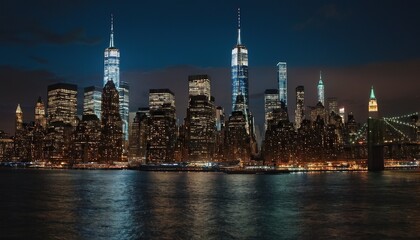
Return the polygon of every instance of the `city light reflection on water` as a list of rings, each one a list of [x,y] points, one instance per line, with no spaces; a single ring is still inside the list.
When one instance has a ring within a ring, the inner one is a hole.
[[[238,238],[267,239],[302,238],[367,238],[371,237],[398,238],[416,237],[420,231],[420,172],[388,172],[379,173],[357,172],[341,172],[309,174],[259,175],[232,175],[220,173],[161,173],[132,171],[16,170],[0,170],[0,189],[2,193],[0,202],[1,234],[3,238],[35,238],[42,239],[51,238],[74,239],[78,238],[135,239],[141,238],[154,239],[233,239]]]

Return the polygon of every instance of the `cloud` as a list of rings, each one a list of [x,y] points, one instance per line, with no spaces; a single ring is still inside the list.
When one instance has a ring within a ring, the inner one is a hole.
[[[102,39],[99,37],[87,37],[84,28],[75,28],[62,33],[57,32],[49,29],[39,23],[35,21],[33,22],[15,22],[18,24],[1,24],[5,26],[0,29],[0,43],[7,43],[27,45],[48,44],[71,44],[75,43],[82,44],[93,45],[99,43]]]

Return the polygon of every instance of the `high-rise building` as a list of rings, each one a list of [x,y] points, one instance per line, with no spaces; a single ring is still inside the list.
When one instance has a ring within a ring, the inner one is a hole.
[[[373,86],[371,87],[370,96],[368,110],[369,111],[368,116],[369,114],[369,118],[378,118],[378,106],[377,99],[376,99]]]
[[[110,79],[114,82],[116,88],[118,89],[120,85],[120,71],[119,67],[120,61],[120,53],[119,49],[114,46],[114,40],[113,21],[113,17],[111,14],[111,27],[110,38],[109,47],[105,49],[104,54],[104,78],[103,85],[105,86]]]
[[[75,127],[77,123],[76,119],[77,117],[77,85],[64,83],[56,83],[58,84],[49,85],[48,88],[48,106],[47,104],[48,122],[49,124],[61,121],[65,124],[70,124]]]
[[[100,120],[101,118],[101,107],[102,91],[99,87],[91,86],[89,87],[84,88],[84,94],[83,111],[83,115],[88,115],[92,114],[96,115]]]
[[[123,140],[126,142],[127,140],[128,142],[128,136],[129,116],[129,87],[128,83],[122,81],[118,90],[120,92],[119,93],[120,113],[122,121]]]
[[[18,133],[18,132],[23,130],[23,113],[21,109],[20,104],[18,104],[16,111],[15,129],[15,132]]]
[[[139,163],[144,163],[146,158],[147,148],[147,136],[149,124],[150,114],[149,108],[139,108],[136,114],[132,124],[130,133],[129,150],[129,156],[130,160]]]
[[[39,126],[43,128],[44,130],[46,127],[46,113],[44,104],[41,98],[42,97],[39,97],[36,104],[35,109],[35,126]]]
[[[101,139],[100,143],[99,152],[100,158],[102,162],[109,163],[117,162],[121,161],[122,153],[122,137],[123,139],[122,130],[122,123],[120,115],[119,106],[119,96],[118,91],[115,86],[113,81],[109,80],[103,89],[102,97],[101,116]]]
[[[297,87],[296,88],[296,101],[295,120],[295,128],[298,129],[301,127],[301,123],[305,118],[304,112],[305,114],[304,99],[304,86],[299,86]]]
[[[208,76],[209,75],[193,75],[189,76],[189,96],[197,96],[201,95],[206,96],[210,101],[211,95],[211,91],[210,80]]]
[[[323,106],[325,106],[324,97],[324,84],[322,78],[322,72],[320,72],[320,76],[317,88],[318,90],[318,102],[321,102]]]
[[[284,103],[284,104],[287,109],[287,63],[285,62],[280,62],[277,64],[278,84],[279,100]]]
[[[248,52],[247,48],[243,45],[241,41],[240,9],[238,9],[238,34],[237,43],[232,51],[231,69],[232,79],[232,111],[243,111],[247,118],[249,108],[249,96],[248,69]],[[243,104],[241,105],[235,104],[238,100],[238,96],[242,96]],[[244,108],[239,110],[238,107]]]
[[[225,153],[226,160],[230,161],[235,160],[246,161],[250,160],[251,152],[249,135],[246,130],[246,119],[242,111],[234,111],[230,117],[227,123],[226,144],[226,155]]]
[[[345,122],[345,109],[346,108],[342,107],[340,108],[339,109],[339,116],[341,117],[343,125]]]
[[[275,109],[279,109],[281,107],[279,97],[279,90],[277,89],[266,89],[264,95],[265,116],[265,125],[264,123],[265,128],[263,129],[267,130],[268,124],[272,119],[273,121],[273,113]]]
[[[129,112],[129,88],[128,83],[120,81],[120,50],[114,46],[114,40],[113,16],[111,14],[111,25],[110,40],[109,47],[105,49],[104,54],[104,86],[109,80],[113,81],[119,93],[120,116],[123,124],[122,128],[123,134],[123,139],[125,142],[128,141],[128,134]]]
[[[150,89],[149,94],[149,108],[150,110],[149,127],[147,136],[148,140],[147,163],[153,163],[172,162],[174,159],[174,151],[176,140],[176,120],[175,97],[173,93],[168,89]]]
[[[210,88],[210,78],[206,75],[194,75],[189,77],[189,105],[187,110],[186,125],[187,132],[188,152],[189,161],[198,162],[205,162],[212,161],[215,148],[216,110],[214,104],[214,98],[211,97]]]
[[[333,112],[336,114],[340,113],[337,111],[339,111],[338,106],[338,102],[336,97],[329,97],[328,99],[327,97],[328,109],[328,114],[331,114]]]

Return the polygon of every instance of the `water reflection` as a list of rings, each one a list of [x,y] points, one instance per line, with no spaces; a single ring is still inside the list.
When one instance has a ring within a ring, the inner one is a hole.
[[[328,238],[404,238],[415,237],[420,230],[420,173],[411,172],[294,174],[266,176],[256,175],[231,175],[219,173],[162,173],[127,171],[86,171],[0,170],[0,188],[2,195],[0,202],[0,224],[3,238],[19,238],[108,239],[265,239]]]

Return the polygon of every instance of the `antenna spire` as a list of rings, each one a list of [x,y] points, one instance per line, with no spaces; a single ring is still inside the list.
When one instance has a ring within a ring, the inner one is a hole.
[[[237,45],[241,45],[241,33],[240,31],[241,23],[240,8],[238,8],[238,36]]]
[[[113,23],[113,14],[111,14],[111,27],[110,38],[110,42],[109,46],[110,48],[114,47],[114,38]]]

